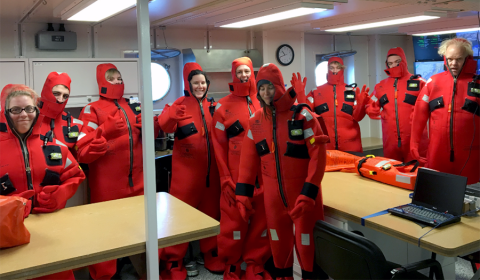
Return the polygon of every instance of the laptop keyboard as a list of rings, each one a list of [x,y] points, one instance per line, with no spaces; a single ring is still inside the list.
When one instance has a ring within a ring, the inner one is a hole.
[[[398,215],[408,219],[415,220],[433,225],[436,225],[454,217],[453,215],[438,212],[418,206],[411,204],[400,206],[393,208],[389,209],[390,213]]]

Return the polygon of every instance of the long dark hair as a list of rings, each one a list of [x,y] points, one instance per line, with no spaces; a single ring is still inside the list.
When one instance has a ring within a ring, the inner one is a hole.
[[[259,100],[260,104],[263,109],[264,115],[266,119],[271,119],[272,117],[272,113],[274,109],[274,106],[272,105],[267,105],[263,99],[260,95],[261,94],[257,93],[257,99]],[[273,103],[273,100],[272,101]]]

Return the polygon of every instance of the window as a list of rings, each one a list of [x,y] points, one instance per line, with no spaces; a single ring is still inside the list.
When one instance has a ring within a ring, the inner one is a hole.
[[[324,61],[317,65],[317,66],[315,70],[315,74],[316,84],[317,87],[327,83],[327,76],[326,76],[328,72],[328,61]]]
[[[171,83],[171,79],[169,74],[165,68],[161,65],[157,63],[151,63],[152,86],[152,97],[153,101],[157,101],[161,99],[166,96],[167,93],[169,92]]]

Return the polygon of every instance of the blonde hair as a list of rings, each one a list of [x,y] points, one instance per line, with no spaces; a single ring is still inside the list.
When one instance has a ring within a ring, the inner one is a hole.
[[[113,75],[115,74],[119,74],[121,77],[121,75],[120,71],[114,68],[110,68],[112,69],[107,70],[105,74],[105,77],[107,81],[111,81],[113,79]]]
[[[442,42],[438,50],[438,54],[442,56],[446,56],[445,55],[447,48],[453,45],[463,48],[464,52],[465,54],[466,52],[466,57],[470,56],[474,56],[473,55],[472,43],[468,40],[463,38],[452,38],[454,39],[449,39]]]
[[[11,88],[11,90],[8,94],[5,101],[5,109],[9,109],[9,104],[11,99],[18,96],[26,96],[31,98],[33,102],[34,106],[36,106],[38,99],[38,95],[34,90],[27,86],[22,85],[20,86],[16,86]]]
[[[332,65],[336,65],[340,66],[341,69],[345,69],[346,67],[346,66],[341,64],[341,63],[337,61],[335,61],[331,62],[328,66]]]

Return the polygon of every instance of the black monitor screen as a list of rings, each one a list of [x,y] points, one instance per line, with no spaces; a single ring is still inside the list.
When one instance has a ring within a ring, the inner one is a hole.
[[[452,215],[456,216],[461,214],[464,200],[467,178],[462,176],[455,175],[439,172],[423,168],[419,168],[416,181],[413,199],[412,200],[413,204],[425,207],[440,212],[447,212]]]
[[[415,61],[438,61],[443,59],[438,53],[438,49],[442,41],[452,38],[453,34],[445,34],[443,35],[419,36],[413,36],[413,43],[414,49]]]

